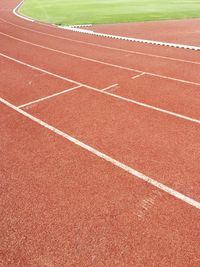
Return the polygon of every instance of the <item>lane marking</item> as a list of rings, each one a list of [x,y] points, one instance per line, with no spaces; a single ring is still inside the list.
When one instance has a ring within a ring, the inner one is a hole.
[[[49,50],[54,52],[59,53],[66,55],[84,60],[109,66],[125,70],[141,73],[144,73],[144,71],[127,67],[122,66],[115,64],[105,62],[101,61],[86,57],[81,56],[74,54],[69,53],[58,50],[44,46],[40,45],[27,41],[11,36],[4,33],[0,32],[0,34],[12,39],[17,40],[17,41],[29,44],[33,46],[39,47],[43,49]],[[175,78],[168,76],[157,74],[149,72],[145,72],[145,74],[147,74],[151,76],[159,77],[165,79],[176,81],[183,83],[185,83],[200,86],[200,83],[190,81],[181,79]]]
[[[132,50],[128,50],[120,48],[112,47],[104,45],[97,44],[89,42],[82,41],[56,35],[50,34],[43,32],[35,30],[12,23],[0,18],[0,20],[5,22],[6,23],[14,26],[31,32],[38,33],[42,35],[49,36],[58,39],[65,40],[77,43],[83,44],[85,45],[98,47],[116,51],[118,51],[133,54],[141,55],[143,56],[159,58],[172,61],[176,61],[180,62],[193,64],[198,65],[200,65],[200,62],[193,61],[182,59],[175,58],[171,57],[164,56],[152,54],[141,52],[136,51]],[[49,28],[51,26],[50,25],[42,24],[44,26],[48,26]],[[57,27],[52,27],[52,25],[51,28],[57,29],[55,28]],[[39,24],[41,23],[36,23]]]
[[[133,80],[142,76],[146,74],[146,72],[144,72],[140,74],[132,77],[130,78]]]
[[[90,146],[75,138],[70,135],[39,119],[20,109],[2,98],[0,98],[0,100],[3,104],[7,106],[33,121],[42,126],[73,143],[82,148],[90,152],[98,157],[103,159],[108,162],[125,171],[133,176],[138,178],[143,181],[157,188],[182,201],[198,209],[200,209],[200,202],[197,201],[171,188],[153,179],[123,163],[96,149]]]
[[[159,108],[140,102],[127,98],[117,95],[111,93],[106,91],[102,91],[102,89],[98,89],[94,87],[90,86],[87,85],[76,81],[53,73],[40,68],[34,66],[23,62],[14,58],[8,56],[4,54],[0,53],[0,57],[1,56],[10,60],[18,63],[31,68],[47,74],[61,79],[67,81],[74,83],[78,85],[83,86],[89,89],[96,91],[100,93],[109,95],[115,98],[129,102],[147,108],[164,113],[170,115],[196,123],[200,124],[200,120],[199,120],[186,116],[173,112]]]
[[[70,92],[81,87],[80,85],[73,87],[62,91],[48,96],[41,98],[38,99],[27,103],[23,104],[17,107],[20,108],[26,107],[32,104],[38,103],[43,101],[57,96],[60,95]]]
[[[107,87],[100,91],[105,91],[117,86],[118,86],[118,84],[114,84],[112,85],[111,85]]]

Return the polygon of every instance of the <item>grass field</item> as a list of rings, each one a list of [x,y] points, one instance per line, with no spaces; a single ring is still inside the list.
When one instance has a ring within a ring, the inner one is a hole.
[[[138,21],[161,20],[171,19],[194,18],[200,17],[200,0],[25,0],[24,5],[20,8],[20,13],[39,20],[57,24],[67,25],[70,24],[86,24],[90,23],[94,24]]]

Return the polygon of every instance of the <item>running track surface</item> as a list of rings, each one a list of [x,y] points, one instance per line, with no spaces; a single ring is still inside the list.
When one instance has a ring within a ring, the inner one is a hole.
[[[199,176],[200,170],[200,59],[199,52],[109,39],[63,30],[48,25],[26,21],[13,15],[12,10],[20,1],[8,1],[2,0],[0,12],[0,55],[1,137],[0,141],[1,153],[1,215],[0,266],[38,266],[110,266],[190,266],[195,267],[200,265],[200,216],[199,212],[200,202]],[[173,27],[172,37],[176,35],[176,27]],[[107,25],[107,32],[112,31]]]
[[[150,22],[136,23],[128,23],[108,25],[95,25],[90,28],[93,30],[111,34],[120,35],[125,35],[129,37],[140,38],[151,40],[163,41],[164,42],[178,43],[188,45],[195,45],[200,46],[200,19],[191,19],[189,20],[180,20],[160,21],[159,23],[154,21]]]

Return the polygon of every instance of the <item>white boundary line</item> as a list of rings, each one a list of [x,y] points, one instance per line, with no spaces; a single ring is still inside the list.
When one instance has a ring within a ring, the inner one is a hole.
[[[53,73],[40,68],[34,66],[23,62],[14,58],[8,56],[4,54],[0,53],[0,57],[1,56],[10,60],[18,63],[31,68],[47,74],[63,80],[71,82],[81,86],[83,86],[94,91],[96,91],[100,93],[109,95],[115,98],[129,102],[134,104],[148,108],[154,110],[167,114],[173,116],[189,121],[200,124],[200,120],[194,119],[190,117],[186,116],[173,112],[169,111],[153,106],[140,102],[127,98],[117,95],[104,91],[103,91],[100,89],[95,88],[79,82],[77,82],[73,80]]]
[[[105,91],[117,86],[118,86],[118,84],[114,84],[112,85],[111,85],[107,87],[100,91]]]
[[[48,36],[59,39],[73,42],[83,44],[85,45],[98,47],[116,51],[118,51],[133,54],[141,55],[143,56],[159,58],[167,60],[180,62],[193,64],[198,65],[200,65],[200,62],[193,61],[182,59],[175,58],[164,56],[152,54],[141,52],[136,51],[132,50],[128,50],[114,47],[92,43],[79,40],[71,39],[72,38],[63,37],[56,35],[50,34],[43,32],[35,30],[18,25],[7,21],[1,18],[0,19],[0,20],[5,22],[6,23],[14,26],[31,32],[38,33],[42,35]],[[50,26],[52,25],[41,24],[44,26]],[[57,28],[52,26],[53,29]],[[36,22],[34,23],[38,23],[38,24],[40,23]]]
[[[109,34],[100,33],[82,29],[80,28],[76,28],[68,26],[69,27],[63,26],[57,26],[56,24],[57,27],[76,32],[88,34],[97,36],[110,38],[128,41],[143,43],[156,45],[165,46],[176,48],[180,48],[192,50],[200,51],[200,47],[196,46],[179,44],[172,43],[166,42],[162,42],[158,41],[141,39],[135,38],[126,37]],[[20,18],[32,21],[33,23],[34,21],[24,16],[22,16],[17,13],[17,9],[23,4],[24,0],[13,10],[13,14],[20,17]]]
[[[4,33],[0,32],[0,34],[12,39],[17,40],[17,41],[29,44],[33,46],[39,47],[43,49],[49,50],[54,52],[59,53],[66,55],[84,60],[89,61],[100,64],[125,70],[130,71],[137,72],[143,74],[144,72],[144,71],[132,68],[126,67],[119,65],[101,61],[86,57],[81,56],[74,54],[69,53],[59,50],[58,50],[41,45],[40,45],[14,37]],[[154,73],[149,72],[145,72],[146,76],[147,75],[158,77],[165,79],[176,81],[183,83],[185,83],[200,86],[200,83],[180,79]]]
[[[54,127],[22,110],[18,108],[4,99],[0,98],[0,101],[7,106],[33,121],[42,126],[73,143],[82,148],[90,152],[98,157],[99,157],[121,169],[147,183],[157,188],[182,201],[198,209],[200,209],[200,202],[197,201],[171,188],[159,182],[128,166],[117,160],[86,144]]]
[[[17,107],[20,108],[26,107],[32,104],[38,103],[51,98],[61,95],[65,93],[71,92],[72,91],[81,87],[80,85],[73,87],[57,93],[41,98],[27,103],[23,104]]]

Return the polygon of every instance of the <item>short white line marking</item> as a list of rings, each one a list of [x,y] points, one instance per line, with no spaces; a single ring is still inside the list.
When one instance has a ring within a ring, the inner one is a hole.
[[[18,106],[18,108],[22,108],[30,105],[33,104],[49,99],[60,95],[63,94],[70,92],[81,87],[79,84],[78,86],[71,88],[65,90],[51,95],[45,97],[29,102],[22,105]]]
[[[120,48],[112,47],[104,45],[97,44],[89,42],[81,41],[82,40],[77,40],[65,37],[63,37],[56,35],[50,34],[43,32],[35,30],[12,23],[0,18],[0,20],[5,22],[6,23],[14,26],[31,32],[38,33],[42,35],[49,36],[58,39],[65,40],[77,43],[83,44],[85,45],[98,47],[116,51],[119,51],[132,54],[136,54],[149,57],[152,57],[164,59],[172,61],[176,61],[185,63],[189,63],[197,65],[200,65],[200,62],[187,60],[164,56],[158,55],[142,52],[140,52],[132,50],[128,50]],[[51,25],[44,24],[43,26],[45,26],[50,27],[55,29],[56,28]],[[37,23],[36,20],[35,23]]]
[[[88,145],[69,135],[39,119],[20,109],[15,106],[4,99],[0,98],[0,101],[7,106],[11,108],[24,116],[37,123],[55,133],[70,141],[75,144],[88,151],[99,157],[123,170],[132,175],[165,192],[178,199],[199,209],[200,209],[200,202],[197,201],[171,188],[159,182],[128,166],[115,159]]]
[[[21,42],[29,44],[33,46],[39,47],[43,49],[49,50],[54,52],[59,53],[73,57],[81,59],[88,61],[105,65],[125,70],[132,71],[140,73],[144,73],[144,71],[127,67],[122,66],[101,61],[90,58],[84,57],[78,55],[72,54],[58,50],[54,49],[44,46],[40,45],[27,41],[11,36],[1,32],[0,33],[1,34],[8,37],[9,38],[17,40]],[[168,76],[157,74],[149,72],[145,72],[145,74],[147,74],[151,76],[159,77],[165,79],[176,81],[178,82],[190,84],[200,86],[200,83],[190,81],[181,79],[175,78]]]
[[[105,91],[117,86],[118,86],[118,84],[114,84],[112,85],[111,85],[107,87],[100,91]]]
[[[186,116],[173,112],[168,111],[163,109],[140,102],[127,98],[104,91],[101,90],[76,81],[64,77],[53,73],[40,68],[34,66],[23,62],[14,58],[8,56],[4,54],[0,53],[0,57],[1,56],[8,59],[23,65],[47,74],[61,79],[64,80],[74,83],[78,85],[83,86],[89,89],[96,91],[100,93],[109,95],[116,98],[141,106],[154,110],[183,119],[196,123],[200,124],[200,120],[194,119],[190,117]]]
[[[133,79],[133,80],[142,76],[146,74],[146,72],[144,72],[140,74],[132,77],[130,78]]]

